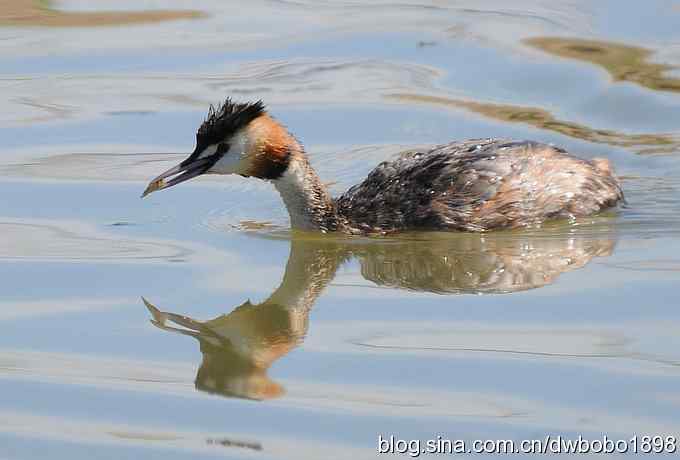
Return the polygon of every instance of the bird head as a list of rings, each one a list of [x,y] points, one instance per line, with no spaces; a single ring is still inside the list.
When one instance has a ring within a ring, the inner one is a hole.
[[[276,179],[281,176],[288,166],[289,158],[293,151],[300,148],[297,142],[282,125],[269,116],[262,101],[251,103],[236,103],[229,99],[216,108],[211,106],[207,117],[197,131],[195,149],[186,159],[176,166],[162,173],[151,181],[144,192],[142,197],[158,190],[164,189],[204,174],[236,174],[246,177],[254,177],[270,180]]]

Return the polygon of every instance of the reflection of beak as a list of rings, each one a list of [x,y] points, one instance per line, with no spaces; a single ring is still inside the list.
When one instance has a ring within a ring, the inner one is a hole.
[[[192,155],[188,158],[178,165],[162,173],[151,181],[141,196],[143,198],[149,194],[158,190],[164,189],[180,183],[205,173],[218,161],[221,155],[217,154],[213,154],[206,157],[194,159]]]

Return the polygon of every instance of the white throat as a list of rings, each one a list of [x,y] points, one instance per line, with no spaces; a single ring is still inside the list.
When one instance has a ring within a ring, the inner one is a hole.
[[[290,216],[291,226],[296,229],[309,230],[316,229],[309,209],[311,204],[309,199],[307,199],[309,184],[307,184],[305,166],[301,161],[292,160],[283,175],[279,178],[273,181],[274,185],[280,194],[288,211]]]
[[[294,229],[309,230],[320,230],[324,231],[333,230],[334,222],[329,221],[334,219],[333,208],[328,195],[315,172],[304,158],[293,157],[281,177],[272,181],[282,198],[290,216],[291,225]]]

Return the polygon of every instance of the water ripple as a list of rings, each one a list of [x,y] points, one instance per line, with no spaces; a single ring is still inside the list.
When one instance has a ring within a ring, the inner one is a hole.
[[[180,261],[187,262],[211,259],[210,250],[197,245],[169,240],[153,239],[135,239],[105,234],[82,222],[69,221],[15,219],[1,218],[0,223],[0,231],[4,237],[0,241],[0,261],[53,261],[76,262],[130,262],[134,263]]]

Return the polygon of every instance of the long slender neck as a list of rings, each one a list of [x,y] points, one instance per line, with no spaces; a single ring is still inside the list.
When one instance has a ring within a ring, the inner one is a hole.
[[[325,232],[338,230],[339,222],[335,207],[327,190],[301,150],[292,153],[286,171],[277,179],[272,181],[279,192],[290,215],[291,226],[295,229],[308,230],[317,230]]]

